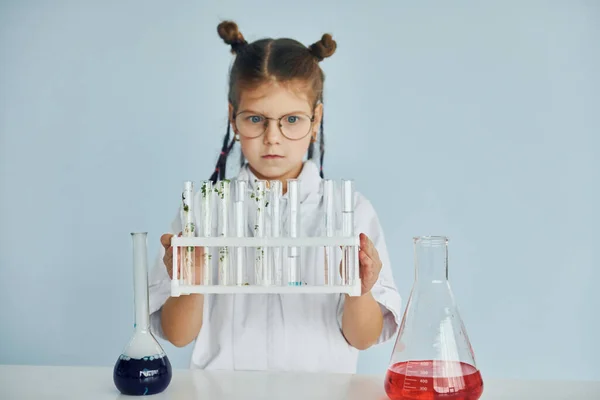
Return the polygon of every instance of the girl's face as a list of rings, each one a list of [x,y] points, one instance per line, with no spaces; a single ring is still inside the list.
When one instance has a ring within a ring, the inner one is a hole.
[[[285,188],[285,180],[296,178],[302,170],[303,160],[311,141],[316,139],[322,116],[322,105],[320,104],[313,110],[308,94],[304,86],[292,83],[280,84],[276,82],[268,82],[254,89],[242,91],[238,108],[234,116],[232,104],[229,107],[230,121],[239,137],[242,151],[249,164],[250,168],[258,179],[275,180],[282,180]],[[287,137],[281,132],[279,119],[282,118],[283,131],[288,136],[302,137],[296,140]],[[312,122],[303,122],[304,116],[315,117]],[[256,134],[248,135],[248,131],[261,132],[264,128],[263,133],[255,138]]]

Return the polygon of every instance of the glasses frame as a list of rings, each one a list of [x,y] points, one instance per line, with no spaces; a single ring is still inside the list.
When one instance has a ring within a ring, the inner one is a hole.
[[[234,114],[233,123],[234,127],[240,136],[245,138],[252,139],[258,138],[264,135],[267,129],[269,124],[269,120],[277,121],[279,130],[282,135],[287,139],[293,141],[297,141],[302,140],[308,136],[311,132],[314,125],[315,119],[314,109],[313,114],[309,115],[304,113],[292,113],[286,114],[278,118],[268,117],[262,114],[258,113],[254,113],[253,115],[257,115],[262,117],[265,119],[264,128],[261,134],[255,136],[251,136],[243,135],[237,126],[236,121],[238,116],[245,113],[249,113],[249,111],[242,111]],[[286,117],[292,116],[295,115],[303,115],[308,117],[310,121],[310,126],[306,134],[299,138],[290,138],[283,132],[282,127],[281,120]]]

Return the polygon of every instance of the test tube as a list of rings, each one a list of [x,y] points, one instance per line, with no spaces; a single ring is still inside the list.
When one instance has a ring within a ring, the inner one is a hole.
[[[354,234],[354,182],[351,180],[342,180],[342,232],[344,237],[352,237]],[[355,274],[358,274],[358,269],[355,268],[356,250],[356,246],[344,246],[343,253],[342,274],[342,285],[349,285],[353,283],[355,279]]]
[[[251,197],[256,202],[256,217],[254,229],[254,236],[260,238],[264,237],[265,231],[265,212],[266,180],[255,180],[255,189]],[[255,249],[255,283],[260,285],[265,283],[265,250],[262,246]]]
[[[246,223],[245,208],[245,199],[247,187],[247,182],[242,180],[237,180],[235,183],[234,204],[235,234],[239,238],[244,237]],[[241,246],[235,248],[235,266],[236,264],[235,277],[236,285],[240,286],[244,285],[244,280],[245,276],[244,271],[244,252],[245,248]]]
[[[228,207],[230,202],[230,180],[221,180],[219,183],[217,192],[219,205],[219,210],[218,233],[220,237],[228,237],[229,211]],[[229,277],[230,273],[229,268],[229,252],[227,246],[219,247],[218,277],[218,281],[219,285],[229,285]]]
[[[299,223],[300,223],[299,202],[299,180],[295,179],[288,179],[287,184],[288,202],[289,200],[288,208],[289,216],[288,220],[289,226],[289,237],[298,239],[300,230]],[[296,246],[292,246],[289,248],[288,259],[288,285],[293,286],[297,286],[301,284],[300,257],[300,249]]]
[[[280,237],[281,233],[281,210],[282,182],[278,180],[270,181],[269,199],[267,206],[270,210],[271,218],[271,237],[276,238]],[[272,254],[270,258],[271,262],[268,268],[268,280],[278,286],[282,286],[283,280],[282,251],[281,247],[275,247],[271,248]]]
[[[182,193],[182,237],[195,237],[195,229],[193,208],[194,184],[191,180],[184,182],[184,189]],[[182,254],[182,266],[180,279],[182,283],[190,285],[194,283],[195,259],[195,248],[192,246],[186,246]]]
[[[212,181],[203,181],[201,190],[202,200],[202,232],[204,237],[212,237],[212,209],[213,187]],[[209,247],[204,247],[204,257],[202,283],[205,285],[212,285],[211,248]]]
[[[334,184],[333,180],[328,179],[323,181],[324,204],[325,232],[327,237],[334,237]],[[324,253],[324,263],[325,269],[324,274],[324,284],[330,286],[334,284],[335,262],[335,254],[333,246],[325,246]]]

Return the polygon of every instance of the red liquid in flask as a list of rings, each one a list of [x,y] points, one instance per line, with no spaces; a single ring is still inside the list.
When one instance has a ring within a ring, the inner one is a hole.
[[[396,363],[389,368],[385,380],[385,390],[388,396],[392,400],[478,400],[483,392],[483,382],[480,372],[470,364],[459,362],[435,360],[437,361],[426,360],[428,361],[413,361]]]

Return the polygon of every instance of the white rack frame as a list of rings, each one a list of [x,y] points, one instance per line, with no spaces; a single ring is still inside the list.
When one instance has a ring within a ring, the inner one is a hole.
[[[327,294],[343,293],[353,296],[361,296],[361,282],[359,273],[358,250],[361,240],[357,237],[346,237],[342,236],[326,237],[302,237],[298,238],[280,237],[275,238],[270,237],[182,237],[172,236],[171,243],[173,250],[173,278],[171,282],[171,296],[176,297],[195,293],[202,294],[283,294],[304,293]],[[180,283],[178,273],[178,251],[175,250],[179,247],[317,247],[328,247],[326,246],[341,247],[355,247],[354,283],[347,285],[302,285],[298,286],[274,285],[186,285]]]

